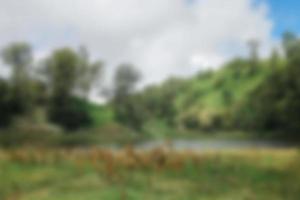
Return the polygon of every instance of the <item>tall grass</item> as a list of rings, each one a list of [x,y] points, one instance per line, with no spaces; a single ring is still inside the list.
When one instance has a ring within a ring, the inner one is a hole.
[[[39,199],[59,199],[164,199],[297,199],[300,194],[300,158],[298,150],[294,149],[278,150],[260,150],[224,151],[220,152],[214,151],[199,152],[185,151],[176,151],[166,147],[149,150],[137,150],[129,146],[119,150],[112,150],[96,148],[82,149],[78,148],[72,149],[24,148],[20,148],[0,151],[0,199],[28,199],[32,200]]]

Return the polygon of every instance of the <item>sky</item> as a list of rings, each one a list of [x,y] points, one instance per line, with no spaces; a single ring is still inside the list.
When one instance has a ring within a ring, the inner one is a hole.
[[[260,40],[260,53],[262,57],[267,56],[273,47],[277,45],[281,35],[286,29],[300,33],[300,14],[296,13],[300,10],[300,4],[298,0],[182,0],[45,0],[0,0],[0,48],[14,41],[26,41],[33,45],[35,59],[41,59],[47,56],[54,49],[65,46],[77,48],[82,44],[89,49],[92,58],[104,61],[108,78],[120,63],[131,63],[140,71],[143,77],[141,85],[147,85],[160,82],[171,76],[179,76],[183,77],[190,76],[202,70],[209,69],[214,69],[233,57],[247,55],[247,42],[252,39]],[[8,73],[8,68],[0,64],[0,74]]]
[[[279,39],[282,35],[284,32],[288,30],[297,33],[299,36],[300,30],[300,1],[296,0],[261,0],[259,1],[263,1],[269,6],[270,10],[270,11],[269,15],[274,24],[274,28],[272,31],[272,36],[275,38]]]

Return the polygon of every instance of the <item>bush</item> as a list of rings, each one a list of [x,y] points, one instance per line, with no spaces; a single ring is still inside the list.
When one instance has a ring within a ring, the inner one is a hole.
[[[92,120],[90,116],[89,117],[88,109],[79,102],[78,100],[74,99],[66,99],[68,100],[58,98],[57,99],[53,99],[51,103],[50,102],[50,107],[48,111],[48,113],[50,121],[63,127],[64,129],[69,130],[75,130],[89,125],[92,124]]]
[[[198,118],[195,116],[190,114],[185,116],[184,116],[182,120],[182,122],[185,128],[192,130],[200,129],[201,127],[201,125]]]
[[[0,81],[0,112],[1,110],[0,117],[0,127],[6,127],[10,124],[12,116],[11,107],[11,105],[9,93],[9,89],[8,85],[5,81],[1,80]]]

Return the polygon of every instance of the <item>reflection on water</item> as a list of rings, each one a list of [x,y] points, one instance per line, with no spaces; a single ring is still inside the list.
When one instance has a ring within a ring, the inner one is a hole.
[[[274,141],[268,141],[258,140],[248,141],[226,140],[204,140],[206,141],[198,140],[185,140],[177,139],[179,140],[167,141],[150,141],[137,144],[134,146],[138,149],[144,149],[146,150],[164,146],[168,146],[173,148],[177,150],[212,150],[217,149],[215,150],[232,149],[255,148],[263,148],[261,149],[270,148],[287,148],[294,147],[298,144],[288,142]]]

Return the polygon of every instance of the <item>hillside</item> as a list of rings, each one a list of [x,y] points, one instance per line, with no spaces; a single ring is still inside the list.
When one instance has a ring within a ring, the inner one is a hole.
[[[231,118],[231,114],[240,105],[249,98],[249,94],[255,90],[262,82],[266,80],[274,69],[268,61],[261,61],[257,65],[257,67],[252,67],[249,61],[239,59],[235,59],[219,69],[215,71],[208,71],[199,73],[197,76],[184,80],[182,88],[180,88],[180,92],[176,92],[175,98],[173,100],[177,113],[176,120],[191,128],[207,128],[219,126],[226,126]],[[168,87],[168,84],[164,84],[161,88]],[[282,62],[280,66],[284,65]]]

